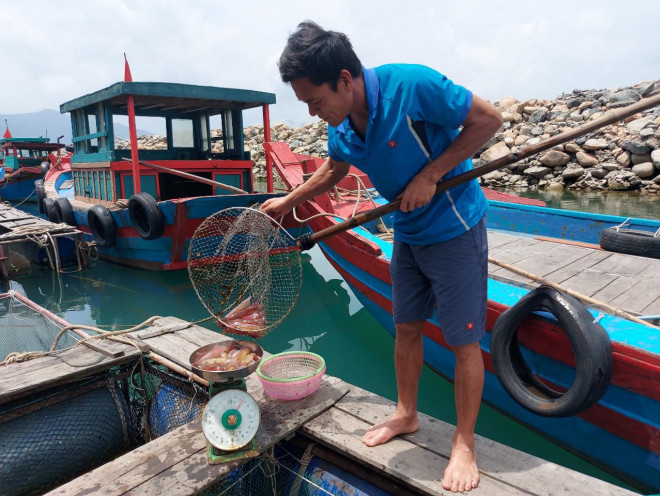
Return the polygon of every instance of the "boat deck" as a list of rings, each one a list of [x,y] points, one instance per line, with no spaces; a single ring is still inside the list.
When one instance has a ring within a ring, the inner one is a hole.
[[[559,284],[573,291],[635,315],[660,315],[660,259],[649,258],[605,251],[593,245],[552,241],[547,238],[531,237],[524,237],[503,232],[489,231],[488,236],[490,257],[546,279],[552,283]],[[524,276],[515,274],[507,269],[494,264],[489,264],[490,277],[507,282],[533,286],[539,285]]]
[[[453,426],[420,413],[420,428],[416,433],[396,438],[385,445],[369,448],[360,441],[366,429],[384,419],[394,411],[395,403],[331,376],[325,376],[321,388],[310,397],[292,402],[276,402],[265,396],[254,373],[247,378],[247,388],[259,405],[262,419],[256,438],[259,452],[264,452],[280,440],[298,433],[348,458],[352,464],[373,469],[383,478],[402,489],[395,494],[420,494],[431,495],[452,494],[443,490],[439,479],[449,459]],[[217,483],[241,462],[232,462],[221,465],[209,465],[206,458],[206,443],[197,419],[48,493],[52,496],[93,494],[104,495],[143,495],[166,494],[173,496],[195,494]],[[470,494],[492,496],[565,494],[578,495],[630,495],[634,493],[480,437],[477,442],[481,473],[480,486]],[[151,328],[132,334],[142,345],[189,370],[188,357],[197,347],[227,338],[214,332],[172,317],[158,319]],[[88,367],[100,361],[125,360],[135,355],[135,348],[126,345],[114,344],[127,347],[125,356],[111,358],[80,347],[75,352],[92,358]],[[50,380],[49,374],[42,368],[32,379]],[[61,367],[62,361],[56,360],[51,367]],[[0,402],[4,392],[0,381]],[[25,367],[37,366],[26,362]]]

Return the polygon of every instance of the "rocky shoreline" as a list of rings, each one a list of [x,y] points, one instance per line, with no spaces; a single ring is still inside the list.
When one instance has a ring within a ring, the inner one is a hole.
[[[647,194],[660,194],[660,107],[636,114],[623,122],[604,127],[596,131],[483,176],[480,180],[484,185],[492,187],[512,187],[557,191],[565,189],[590,190],[636,191]],[[504,123],[501,129],[474,157],[475,167],[549,138],[565,130],[599,118],[609,109],[622,107],[638,101],[660,87],[660,80],[643,82],[631,87],[602,90],[576,90],[561,95],[553,100],[532,99],[520,101],[513,97],[505,97],[493,103],[502,114]],[[281,122],[272,126],[271,135],[273,141],[286,142],[294,152],[323,158],[327,157],[327,125],[323,122],[316,122],[292,129]],[[254,125],[245,128],[246,146],[255,162],[255,177],[265,177],[265,160],[263,146],[262,126]],[[142,136],[140,148],[151,147],[145,141],[157,142],[161,137]],[[212,135],[219,135],[221,131],[213,130]]]

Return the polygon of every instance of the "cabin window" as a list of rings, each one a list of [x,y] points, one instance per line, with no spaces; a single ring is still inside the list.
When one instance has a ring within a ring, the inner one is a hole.
[[[224,147],[226,151],[231,151],[235,150],[234,133],[234,128],[231,110],[223,114],[223,129],[224,143]]]
[[[74,126],[74,137],[81,136],[86,134],[85,115],[83,109],[78,109],[73,112],[73,116],[72,118]],[[87,145],[86,141],[74,142],[74,152],[77,154],[82,154],[86,153]]]
[[[201,141],[201,148],[204,153],[209,153],[211,150],[209,138],[209,126],[208,119],[207,115],[200,115]]]
[[[98,131],[103,132],[107,131],[106,130],[105,115],[103,103],[98,103],[96,107]],[[107,150],[107,138],[105,135],[101,135],[98,139],[98,146],[100,150]]]
[[[95,113],[87,114],[87,130],[86,134],[90,135],[91,134],[96,134],[98,131],[96,117]],[[88,145],[88,153],[93,153],[98,152],[98,138],[93,138],[87,141]]]
[[[172,148],[194,148],[193,120],[189,119],[175,119],[171,119],[172,137]]]
[[[166,119],[163,117],[145,116],[136,116],[136,131],[138,138],[145,137],[142,139],[138,139],[138,150],[168,150],[167,140],[162,137],[166,135]],[[113,122],[115,142],[114,144],[115,150],[130,150],[130,138],[128,116],[115,114],[113,116]]]

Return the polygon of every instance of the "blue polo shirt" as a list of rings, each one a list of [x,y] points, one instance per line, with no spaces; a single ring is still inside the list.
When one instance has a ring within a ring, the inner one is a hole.
[[[421,65],[393,64],[363,70],[369,116],[364,142],[352,129],[348,118],[337,127],[328,126],[328,152],[331,159],[350,163],[368,175],[371,181],[380,194],[389,201],[395,200],[413,178],[426,164],[444,152],[458,134],[472,104],[472,92],[455,84],[437,71]],[[476,179],[434,196],[433,200],[427,205],[409,212],[396,211],[393,216],[393,226],[396,239],[414,245],[428,245],[454,238],[476,225],[486,212],[487,201]],[[447,179],[472,169],[472,161],[468,158],[443,177]]]

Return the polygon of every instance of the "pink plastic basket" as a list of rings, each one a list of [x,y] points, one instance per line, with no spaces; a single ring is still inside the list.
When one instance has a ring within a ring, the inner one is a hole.
[[[285,352],[271,356],[261,362],[256,371],[258,377],[267,395],[278,400],[297,400],[309,396],[319,388],[326,368],[324,359],[320,356],[311,352],[295,351],[293,352]]]

